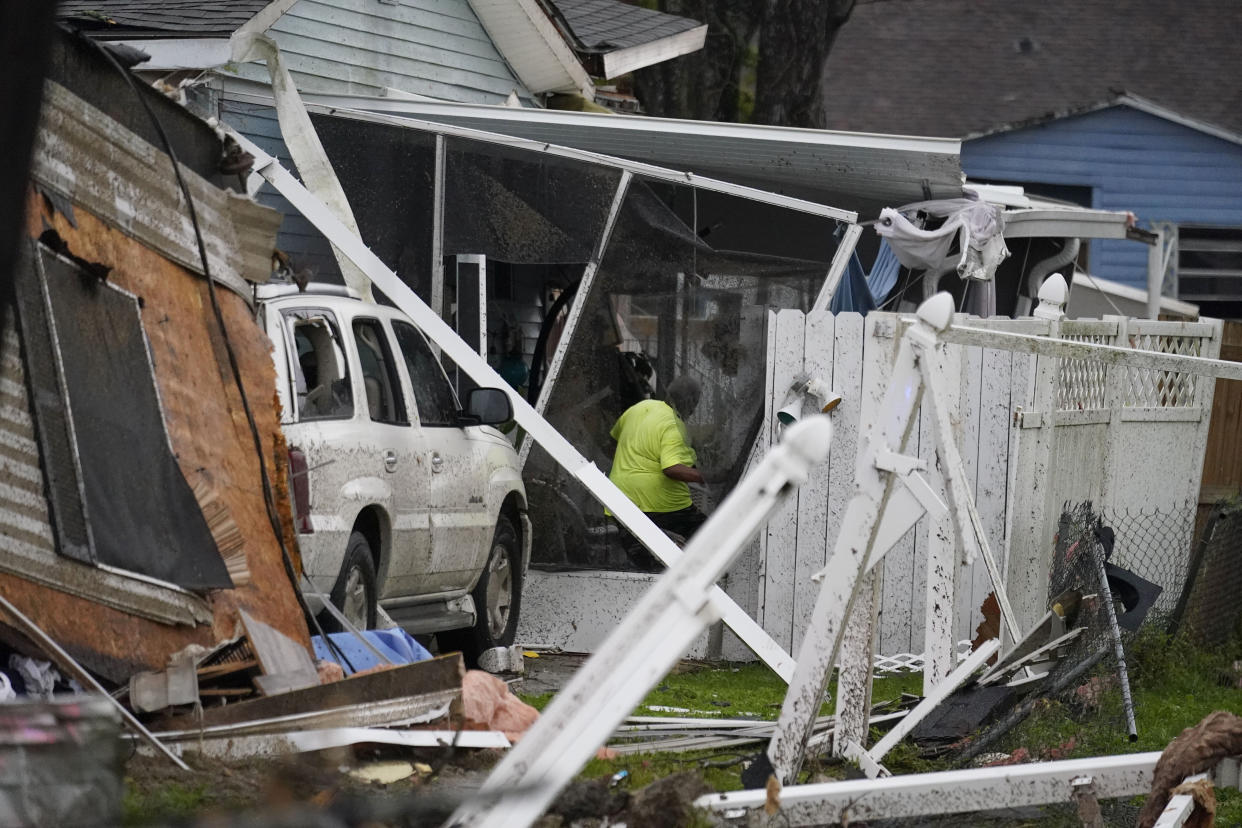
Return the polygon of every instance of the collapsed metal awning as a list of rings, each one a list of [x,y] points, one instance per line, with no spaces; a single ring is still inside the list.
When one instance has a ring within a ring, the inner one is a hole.
[[[675,169],[814,202],[846,208],[865,218],[874,217],[882,207],[926,199],[961,197],[960,141],[954,139],[885,135],[617,115],[367,97],[305,95],[308,108],[360,110],[502,134]],[[229,81],[229,94],[263,94],[258,86],[242,86]]]

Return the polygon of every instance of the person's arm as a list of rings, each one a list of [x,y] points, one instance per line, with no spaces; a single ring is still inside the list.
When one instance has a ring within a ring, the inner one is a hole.
[[[687,483],[705,484],[705,481],[700,471],[693,467],[678,463],[663,469],[663,473],[671,479]]]

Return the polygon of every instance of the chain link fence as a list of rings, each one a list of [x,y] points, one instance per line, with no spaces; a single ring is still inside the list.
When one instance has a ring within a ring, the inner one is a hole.
[[[1143,669],[1136,656],[1150,632],[1156,636],[1177,635],[1192,646],[1220,647],[1242,634],[1242,515],[1240,504],[1217,504],[1200,538],[1194,538],[1195,503],[1163,511],[1098,509],[1090,503],[1067,504],[1062,514],[1049,576],[1050,612],[1035,635],[1038,646],[1052,645],[1034,659],[1029,670],[1015,671],[1008,680],[1012,694],[983,720],[982,727],[941,756],[963,767],[1068,758],[1077,755],[1074,728],[1116,733],[1116,753],[1125,752],[1125,733],[1143,729],[1144,710],[1133,705],[1129,678]],[[973,813],[933,819],[894,821],[884,825],[1014,824],[1014,820],[1033,825],[1081,824],[1078,803],[1070,802],[1033,809]],[[1135,801],[1098,802],[1103,825],[1134,825],[1140,806]],[[1025,721],[1021,739],[1013,731]],[[1074,723],[1067,737],[1066,720]]]

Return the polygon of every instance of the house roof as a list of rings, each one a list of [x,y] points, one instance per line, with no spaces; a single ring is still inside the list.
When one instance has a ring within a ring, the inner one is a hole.
[[[700,27],[701,23],[692,19],[635,6],[613,0],[554,0],[553,5],[560,12],[575,38],[587,49],[601,51],[642,45]]]
[[[991,128],[963,137],[972,138],[1013,131],[1048,123],[1065,118],[1096,112],[1118,106],[1124,106],[1236,144],[1242,144],[1242,134],[1183,115],[1138,96],[1123,93],[1112,96],[1109,100],[1077,107],[1068,107],[1064,110],[1047,112],[1022,121],[995,125]]]
[[[1039,3],[1016,3],[1011,0],[894,0],[857,4],[848,22],[841,28],[826,65],[828,128],[961,137],[1112,99],[1121,90],[1198,121],[1242,134],[1242,39],[1237,38],[1239,18],[1237,0],[1188,0],[1174,4],[1156,0],[1118,0],[1110,3],[1049,0]]]
[[[705,41],[707,26],[695,20],[612,0],[544,0],[545,5],[592,75],[598,77],[615,78],[634,70],[702,49]]]
[[[62,0],[57,9],[58,18],[72,21],[84,29],[101,31],[117,37],[164,37],[172,35],[180,37],[227,37],[270,4],[272,0],[215,0],[206,4],[198,0]]]

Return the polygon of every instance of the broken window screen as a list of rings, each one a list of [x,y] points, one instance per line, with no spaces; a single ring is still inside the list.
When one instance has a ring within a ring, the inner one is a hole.
[[[381,260],[398,274],[405,283],[425,300],[429,299],[434,203],[435,135],[417,130],[341,117],[316,115],[311,117],[320,139],[345,192],[363,240]],[[339,272],[335,270],[332,281],[340,282]]]
[[[286,312],[285,319],[293,340],[296,359],[292,367],[294,397],[297,401],[299,420],[330,419],[347,419],[353,416],[354,409],[347,363],[341,343],[338,325],[335,318],[328,310],[298,310]]]
[[[493,260],[514,264],[587,263],[594,253],[620,179],[617,169],[494,144],[446,137],[444,228],[444,255],[482,254]]]
[[[51,493],[53,510],[74,509],[86,517],[92,561],[194,589],[231,588],[232,583],[193,492],[183,476],[169,445],[137,298],[107,284],[75,264],[41,247],[38,262],[40,274],[27,267],[21,274],[21,333],[32,351],[40,350],[52,357],[51,373],[43,366],[28,364],[34,399],[54,397],[67,416],[59,419],[75,458],[43,453],[44,467],[70,460],[70,468],[47,468],[48,480],[77,480],[77,485],[60,487]],[[46,402],[35,405],[36,426],[42,435],[56,424],[44,416]]]
[[[606,248],[560,374],[548,396],[547,417],[587,458],[606,470],[612,465],[610,429],[625,408],[647,397],[661,397],[673,378],[688,374],[700,383],[703,397],[687,422],[688,436],[698,455],[698,466],[710,484],[701,508],[707,511],[738,481],[762,422],[764,407],[768,311],[783,308],[809,309],[821,287],[837,245],[836,221],[737,197],[635,177]],[[645,556],[627,550],[625,536],[604,516],[602,507],[537,446],[531,453],[525,473],[536,536],[533,562],[544,566],[641,568]]]

